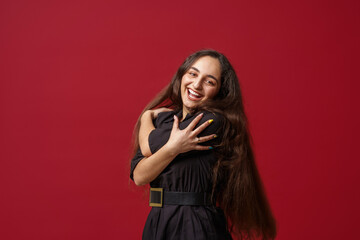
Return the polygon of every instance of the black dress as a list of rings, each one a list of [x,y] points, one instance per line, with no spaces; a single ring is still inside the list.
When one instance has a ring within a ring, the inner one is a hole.
[[[167,239],[174,240],[209,240],[232,239],[227,229],[227,223],[223,212],[220,208],[213,206],[192,206],[170,205],[165,205],[162,207],[153,207],[148,216],[143,232],[143,240],[163,240]],[[150,187],[160,187],[167,191],[190,192],[206,192],[210,193],[212,189],[212,168],[216,161],[214,150],[207,150],[203,151],[192,151],[178,155],[163,171],[157,178],[150,183]],[[151,152],[154,153],[162,147],[169,139],[174,120],[173,117],[175,113],[181,119],[182,112],[175,112],[173,111],[160,113],[154,123],[155,129],[149,134],[149,144]],[[196,127],[213,118],[215,120],[198,136],[206,136],[214,133],[221,135],[218,131],[222,123],[222,117],[204,111],[204,115]],[[137,153],[131,161],[131,168],[130,177],[133,181],[133,171],[140,160],[144,157],[139,149]],[[183,121],[179,123],[179,129],[185,129],[196,116],[188,114]],[[216,145],[221,138],[221,136],[202,144],[209,146]]]

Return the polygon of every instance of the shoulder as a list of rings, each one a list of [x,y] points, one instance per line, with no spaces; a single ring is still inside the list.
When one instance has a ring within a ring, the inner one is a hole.
[[[161,112],[158,114],[158,118],[165,118],[170,117],[177,113],[177,112],[173,110],[174,111],[167,111]]]
[[[160,112],[157,117],[154,121],[155,121],[155,126],[158,127],[162,124],[165,123],[173,122],[173,117],[176,113],[176,111],[170,111],[168,112]]]
[[[223,124],[224,120],[224,116],[218,113],[215,113],[207,111],[202,111],[199,113],[203,113],[203,116],[201,120],[200,119],[200,124],[210,120],[212,120],[212,124],[210,125],[216,125],[220,127]]]
[[[202,135],[212,134],[214,133],[219,134],[224,124],[225,117],[220,114],[207,111],[202,111],[199,113],[203,113],[203,116],[198,124],[198,126],[199,126],[207,121],[210,121],[211,119],[211,123],[202,133]]]

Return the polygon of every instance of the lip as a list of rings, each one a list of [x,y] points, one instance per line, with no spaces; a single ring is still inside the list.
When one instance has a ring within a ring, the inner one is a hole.
[[[194,90],[189,88],[187,88],[186,91],[188,93],[186,93],[189,100],[194,101],[199,101],[201,100],[203,96],[201,94]],[[192,93],[190,96],[189,89],[199,95],[198,97],[193,97]]]

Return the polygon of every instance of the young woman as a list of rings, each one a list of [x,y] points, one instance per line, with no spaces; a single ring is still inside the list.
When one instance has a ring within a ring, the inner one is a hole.
[[[138,185],[150,184],[150,205],[153,206],[146,221],[143,233],[143,239],[185,239],[232,239],[231,233],[241,239],[253,239],[259,237],[263,239],[274,239],[276,235],[275,221],[268,204],[254,160],[238,79],[232,66],[224,55],[213,50],[203,50],[190,55],[179,68],[171,82],[143,111],[134,129],[134,156],[131,162],[130,178]]]

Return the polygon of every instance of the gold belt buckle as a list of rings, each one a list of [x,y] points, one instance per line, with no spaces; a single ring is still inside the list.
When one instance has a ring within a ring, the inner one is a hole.
[[[150,188],[150,193],[149,206],[154,207],[162,207],[163,205],[163,188]]]

